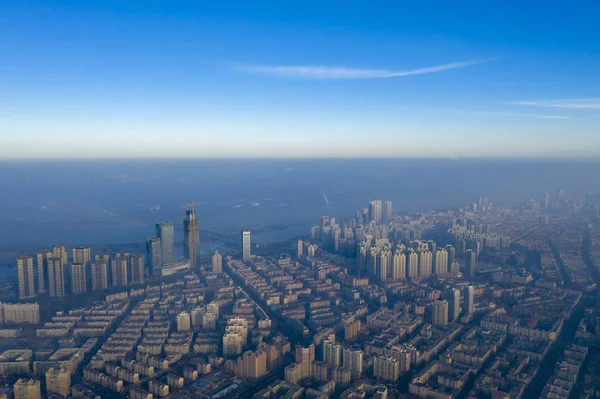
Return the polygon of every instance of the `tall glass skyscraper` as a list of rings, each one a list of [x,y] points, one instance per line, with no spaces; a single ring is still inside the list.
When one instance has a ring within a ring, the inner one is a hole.
[[[156,235],[161,241],[161,252],[162,260],[163,264],[174,260],[174,230],[172,222],[160,222],[156,224]]]
[[[147,239],[146,243],[147,259],[147,263],[149,271],[151,278],[155,279],[159,279],[162,275],[162,255],[161,240],[157,237],[152,237]]]
[[[191,267],[194,268],[197,264],[197,259],[199,255],[199,235],[198,222],[195,215],[195,211],[192,209],[186,211],[186,215],[183,222],[184,228],[184,258],[189,259],[191,263]]]

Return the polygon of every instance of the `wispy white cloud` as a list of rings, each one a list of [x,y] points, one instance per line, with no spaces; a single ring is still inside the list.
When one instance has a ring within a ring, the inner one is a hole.
[[[525,113],[503,112],[474,112],[470,114],[485,116],[507,116],[526,117],[546,119],[555,119],[559,120],[568,119],[575,119],[571,116],[555,115],[543,115],[531,113]]]
[[[314,66],[275,66],[253,65],[237,65],[236,69],[251,73],[283,77],[296,78],[319,79],[362,79],[402,77],[414,75],[418,75],[441,72],[483,63],[487,60],[472,60],[470,61],[458,62],[408,70],[402,70],[398,71],[375,69],[362,69],[342,67]]]
[[[564,99],[552,100],[524,101],[519,101],[507,102],[503,104],[524,106],[543,107],[555,108],[574,109],[587,109],[600,110],[600,96],[595,98]]]

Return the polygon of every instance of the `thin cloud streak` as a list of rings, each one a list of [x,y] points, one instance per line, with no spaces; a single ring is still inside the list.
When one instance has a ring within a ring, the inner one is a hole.
[[[575,119],[571,116],[553,115],[542,115],[530,113],[522,113],[500,112],[474,112],[470,114],[476,115],[487,116],[507,116],[528,117],[546,119],[553,119],[560,120],[571,119]]]
[[[550,100],[530,101],[519,101],[509,102],[503,103],[510,105],[526,106],[541,107],[558,108],[571,109],[591,109],[596,110],[600,109],[600,96],[595,98],[569,99]]]
[[[488,60],[474,60],[472,61],[458,62],[410,70],[399,71],[395,71],[375,69],[361,69],[341,67],[313,66],[274,66],[244,65],[238,66],[236,69],[251,73],[274,76],[293,78],[318,79],[367,79],[386,78],[403,77],[415,75],[420,75],[447,71],[483,63]]]

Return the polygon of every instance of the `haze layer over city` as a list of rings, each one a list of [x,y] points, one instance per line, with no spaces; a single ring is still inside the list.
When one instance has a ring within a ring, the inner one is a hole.
[[[599,8],[591,2],[451,3],[294,2],[102,1],[35,0],[0,4],[0,259],[0,399],[82,398],[369,399],[590,399],[600,397],[600,58]]]

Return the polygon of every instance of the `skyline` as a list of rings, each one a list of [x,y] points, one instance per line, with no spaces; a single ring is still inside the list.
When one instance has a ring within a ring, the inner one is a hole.
[[[23,4],[13,2],[0,6],[0,52],[9,55],[0,67],[0,159],[91,158],[267,158],[512,157],[600,156],[600,58],[600,32],[593,27],[599,11],[586,6],[565,8],[539,3],[489,6],[451,7],[439,2],[433,11],[423,5],[370,7],[359,2],[349,2],[344,8],[323,6],[315,2],[282,6],[272,2],[211,4],[110,1],[85,5],[62,1],[34,1]]]

